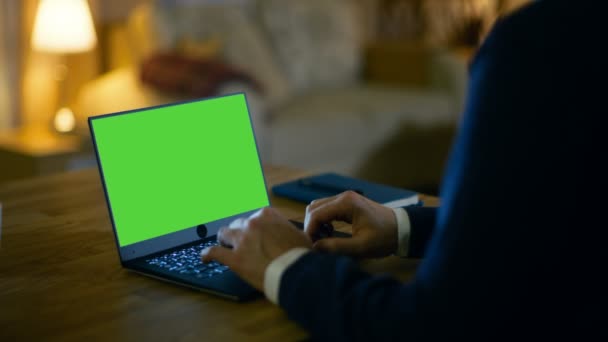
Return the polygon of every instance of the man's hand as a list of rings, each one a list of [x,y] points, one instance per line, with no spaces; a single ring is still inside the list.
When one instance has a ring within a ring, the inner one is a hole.
[[[398,244],[398,230],[395,215],[391,209],[368,199],[352,191],[348,191],[336,196],[313,201],[306,209],[305,226],[305,232],[311,237],[317,236],[323,224],[336,220],[351,223],[353,235],[351,238],[327,238],[316,241],[313,248],[319,250],[359,257],[380,257],[389,255],[397,250]]]
[[[293,248],[300,247],[311,248],[312,243],[308,236],[298,229],[276,210],[268,207],[260,210],[247,219],[237,219],[227,227],[220,229],[218,233],[218,241],[224,246],[215,246],[202,251],[201,256],[203,262],[215,260],[229,267],[245,280],[260,291],[264,291],[264,275],[267,267],[271,261]]]

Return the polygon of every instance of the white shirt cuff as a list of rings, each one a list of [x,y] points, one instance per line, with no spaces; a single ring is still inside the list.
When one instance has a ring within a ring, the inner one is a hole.
[[[302,256],[310,251],[308,248],[293,248],[275,259],[266,267],[264,278],[264,291],[267,298],[273,303],[279,305],[279,296],[280,284],[282,276],[286,269],[290,267],[294,263]]]
[[[404,257],[408,257],[409,248],[409,244],[411,228],[411,224],[407,213],[405,209],[401,208],[392,208],[396,218],[398,229],[398,247],[396,253],[397,256]]]

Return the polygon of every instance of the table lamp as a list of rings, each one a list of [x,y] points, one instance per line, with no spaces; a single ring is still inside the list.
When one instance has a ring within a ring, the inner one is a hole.
[[[54,128],[61,133],[71,132],[75,126],[74,114],[67,106],[65,87],[68,71],[65,58],[67,54],[85,52],[94,48],[97,42],[90,9],[86,0],[41,0],[36,13],[31,43],[32,48],[37,51],[53,53],[60,55],[61,61],[57,66],[56,78],[59,83],[60,92],[58,110],[54,117]]]

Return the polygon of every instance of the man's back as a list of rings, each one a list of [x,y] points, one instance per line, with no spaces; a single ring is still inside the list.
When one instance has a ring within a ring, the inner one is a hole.
[[[589,265],[598,266],[600,248],[593,247],[600,236],[601,211],[589,210],[601,204],[602,194],[608,191],[605,181],[592,165],[607,161],[600,148],[608,143],[597,133],[604,122],[599,85],[594,79],[602,68],[598,58],[605,55],[600,44],[605,29],[600,29],[597,2],[546,0],[536,3],[500,23],[482,47],[473,64],[469,98],[464,119],[446,176],[442,194],[442,208],[439,212],[437,237],[431,241],[436,250],[422,266],[419,274],[431,311],[449,303],[454,309],[444,311],[450,315],[464,313],[453,325],[467,325],[463,320],[475,318],[500,337],[499,328],[550,334],[567,331],[565,324],[586,324],[593,315],[593,299],[602,292],[587,292],[599,279],[599,272],[586,269]]]
[[[605,113],[606,54],[602,45],[607,32],[602,22],[607,7],[603,1],[541,0],[499,23],[481,48],[472,65],[470,90],[462,125],[451,156],[442,188],[442,203],[424,259],[413,282],[404,286],[386,278],[371,278],[360,273],[346,260],[326,255],[307,255],[286,271],[281,284],[280,302],[290,315],[319,337],[350,339],[439,339],[459,336],[478,339],[526,336],[580,336],[598,333],[605,318],[606,296],[600,274],[606,263],[604,197],[607,192]]]

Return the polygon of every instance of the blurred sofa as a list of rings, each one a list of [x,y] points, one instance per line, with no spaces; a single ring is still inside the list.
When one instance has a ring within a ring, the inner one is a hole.
[[[133,63],[111,71],[84,86],[79,93],[76,107],[82,122],[87,116],[149,106],[185,99],[182,95],[158,90],[141,82],[141,62],[158,51],[172,51],[182,43],[208,45],[209,41],[220,41],[219,55],[222,60],[246,72],[262,86],[257,90],[244,82],[229,82],[220,86],[217,93],[246,92],[263,162],[298,167],[313,171],[335,171],[393,184],[412,187],[436,181],[462,106],[466,75],[466,64],[446,51],[430,49],[423,51],[426,57],[420,68],[426,68],[431,76],[428,84],[408,87],[369,83],[363,77],[365,65],[365,33],[361,23],[365,12],[356,0],[307,0],[207,1],[169,1],[157,0],[142,4],[131,13],[125,28]],[[410,134],[413,139],[403,141],[403,134]],[[399,147],[400,141],[408,145]]]

